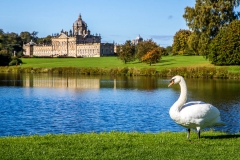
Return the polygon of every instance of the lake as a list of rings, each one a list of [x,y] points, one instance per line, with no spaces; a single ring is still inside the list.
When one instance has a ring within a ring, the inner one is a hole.
[[[154,77],[129,77],[119,76],[115,77],[107,76],[64,75],[41,74],[0,74],[0,136],[8,136],[31,135],[37,134],[41,135],[48,134],[66,134],[79,133],[121,131],[122,132],[149,132],[154,133],[166,131],[179,132],[186,131],[186,129],[176,124],[169,116],[169,110],[173,103],[178,99],[180,92],[178,84],[168,89],[169,79]],[[220,110],[222,120],[226,122],[227,126],[214,128],[217,131],[222,131],[230,133],[240,133],[240,85],[239,80],[209,79],[186,79],[188,90],[188,101],[199,100],[212,104]]]

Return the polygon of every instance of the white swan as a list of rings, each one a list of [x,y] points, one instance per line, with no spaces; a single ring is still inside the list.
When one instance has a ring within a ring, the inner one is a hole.
[[[187,87],[185,81],[183,77],[178,75],[174,77],[173,77],[170,82],[168,86],[169,87],[173,84],[177,84],[179,83],[181,90],[180,96],[176,102],[174,103],[170,109],[169,113],[171,118],[178,124],[188,129],[187,139],[188,138],[189,140],[190,136],[190,129],[197,129],[198,134],[198,138],[200,138],[200,129],[216,126],[224,126],[225,124],[222,120],[221,122],[220,114],[219,110],[215,107],[213,105],[209,104],[199,101],[194,101],[186,103],[187,97]]]

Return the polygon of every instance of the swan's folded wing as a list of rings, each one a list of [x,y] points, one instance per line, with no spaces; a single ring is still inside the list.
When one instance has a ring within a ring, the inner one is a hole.
[[[199,101],[192,101],[185,103],[181,108],[181,110],[186,107],[194,106],[200,104],[207,104],[205,102]]]
[[[210,122],[218,117],[219,117],[220,113],[218,109],[210,104],[202,103],[195,104],[197,103],[191,103],[195,105],[191,105],[190,106],[190,102],[188,105],[184,105],[184,106],[180,112],[182,118],[188,121],[194,121],[194,123],[202,123],[204,120],[204,123],[206,123]]]

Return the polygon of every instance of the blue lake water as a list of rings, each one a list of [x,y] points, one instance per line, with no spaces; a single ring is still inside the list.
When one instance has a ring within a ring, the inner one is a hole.
[[[58,134],[63,133],[67,134],[76,133],[101,132],[117,131],[132,132],[139,132],[184,131],[186,130],[171,120],[168,113],[171,106],[178,98],[180,92],[178,84],[168,89],[169,79],[165,79],[153,77],[111,77],[74,75],[70,76],[41,74],[23,74],[19,75],[5,74],[0,74],[0,136],[8,136],[29,135],[38,134],[42,135],[47,134]],[[188,101],[195,100],[200,100],[210,103],[220,109],[222,120],[226,122],[228,126],[214,128],[215,130],[233,133],[240,133],[240,91],[240,84],[238,80],[194,79],[187,79],[188,91]]]

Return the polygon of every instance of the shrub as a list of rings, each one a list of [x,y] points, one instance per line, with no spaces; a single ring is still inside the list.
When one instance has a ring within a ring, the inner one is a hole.
[[[22,62],[22,60],[16,57],[12,57],[11,62],[10,61],[9,66],[18,65],[20,65]]]

